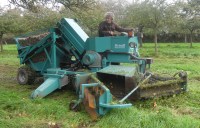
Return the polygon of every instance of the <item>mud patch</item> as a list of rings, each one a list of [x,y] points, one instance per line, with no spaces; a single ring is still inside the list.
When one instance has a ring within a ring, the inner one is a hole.
[[[189,108],[181,108],[177,110],[177,113],[183,115],[190,115],[194,113],[193,110],[192,110]]]
[[[197,76],[193,78],[196,79],[194,80],[200,81],[200,76]]]
[[[174,108],[172,111],[172,113],[177,116],[184,115],[189,115],[195,118],[200,119],[200,109],[188,108],[179,108],[175,110]]]
[[[61,123],[51,122],[46,123],[38,122],[36,122],[32,123],[34,122],[27,124],[24,126],[22,127],[27,128],[34,128],[32,127],[37,128],[63,128],[63,125]]]
[[[6,77],[10,78],[13,77],[11,78],[16,77],[17,72],[18,68],[16,66],[6,65],[0,65],[0,78],[8,78]]]
[[[83,122],[78,125],[77,128],[87,128],[94,127],[97,122],[98,121],[92,121],[88,122]]]

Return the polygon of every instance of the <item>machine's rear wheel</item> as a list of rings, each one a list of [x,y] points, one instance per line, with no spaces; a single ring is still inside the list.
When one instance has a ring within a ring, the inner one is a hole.
[[[29,67],[27,66],[23,66],[18,69],[17,78],[18,83],[22,85],[29,84],[33,84],[35,79],[35,72]]]

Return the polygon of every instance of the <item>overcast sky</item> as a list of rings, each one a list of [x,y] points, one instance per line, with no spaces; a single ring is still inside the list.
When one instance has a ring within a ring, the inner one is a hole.
[[[0,6],[2,7],[6,5],[7,3],[8,5],[8,1],[6,0],[0,0]]]

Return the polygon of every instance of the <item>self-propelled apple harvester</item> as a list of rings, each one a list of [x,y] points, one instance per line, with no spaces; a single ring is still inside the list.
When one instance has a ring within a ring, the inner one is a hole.
[[[120,36],[106,37],[94,37],[90,38],[81,28],[74,19],[63,18],[58,22],[56,27],[51,28],[45,31],[41,31],[27,34],[15,38],[17,44],[18,56],[20,59],[20,64],[24,65],[18,69],[17,78],[19,84],[32,84],[37,76],[43,76],[44,82],[35,90],[33,92],[31,96],[33,98],[40,97],[44,97],[51,93],[56,89],[60,89],[64,86],[72,86],[78,95],[78,100],[74,101],[70,103],[70,109],[77,110],[78,106],[83,103],[87,111],[93,116],[103,115],[113,108],[124,108],[132,106],[132,104],[123,102],[128,98],[131,102],[131,100],[155,97],[160,96],[165,96],[179,93],[186,90],[187,84],[187,74],[182,71],[176,74],[172,77],[163,77],[147,72],[145,67],[150,67],[152,59],[139,57],[138,48],[138,42],[137,38],[129,34],[125,34]]]

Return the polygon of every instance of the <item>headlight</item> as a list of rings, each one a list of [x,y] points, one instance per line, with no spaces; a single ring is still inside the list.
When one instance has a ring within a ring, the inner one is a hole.
[[[130,42],[129,45],[131,48],[135,48],[136,47],[136,43],[134,42]]]

